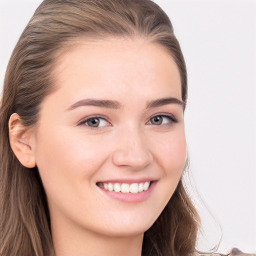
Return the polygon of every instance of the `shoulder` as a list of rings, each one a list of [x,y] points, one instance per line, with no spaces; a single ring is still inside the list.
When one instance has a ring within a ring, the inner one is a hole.
[[[247,253],[243,252],[237,248],[234,248],[230,250],[227,254],[217,253],[198,253],[192,256],[256,256],[256,254],[254,253]]]
[[[240,250],[236,248],[233,248],[228,255],[233,256],[256,256],[256,254],[250,253],[245,253]]]

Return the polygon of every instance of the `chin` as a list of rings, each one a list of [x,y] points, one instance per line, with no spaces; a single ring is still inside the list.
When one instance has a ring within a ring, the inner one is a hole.
[[[155,219],[140,218],[131,218],[131,221],[128,221],[126,216],[125,220],[119,220],[113,221],[112,219],[111,223],[104,227],[104,228],[105,229],[100,231],[106,235],[116,237],[122,237],[137,236],[142,234],[148,230],[153,224],[155,221]]]

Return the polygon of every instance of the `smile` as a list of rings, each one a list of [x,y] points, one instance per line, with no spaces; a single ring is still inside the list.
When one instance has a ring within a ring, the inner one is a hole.
[[[140,193],[149,189],[150,185],[150,181],[145,181],[147,182],[139,183],[134,183],[130,184],[126,183],[105,183],[101,182],[97,184],[97,185],[103,189],[111,192],[113,191],[119,193],[131,193],[135,194]]]

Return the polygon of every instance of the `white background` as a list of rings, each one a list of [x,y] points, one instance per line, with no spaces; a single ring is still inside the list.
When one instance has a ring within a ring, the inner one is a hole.
[[[211,213],[222,228],[223,237],[218,251],[225,252],[230,248],[235,246],[245,251],[256,253],[256,102],[256,26],[256,1],[242,0],[185,0],[155,0],[167,13],[174,25],[175,33],[179,40],[187,63],[188,71],[189,100],[186,112],[186,131],[191,165],[190,170],[193,180],[193,187],[196,188]],[[0,87],[2,87],[5,69],[11,53],[22,31],[40,2],[39,0],[0,0]],[[203,249],[210,249],[219,238],[220,232],[217,226],[202,206],[201,212],[206,228],[206,241],[210,240]]]

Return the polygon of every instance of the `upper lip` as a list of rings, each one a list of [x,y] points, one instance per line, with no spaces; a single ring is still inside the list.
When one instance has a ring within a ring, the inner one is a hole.
[[[96,183],[127,183],[125,184],[139,183],[152,182],[158,180],[154,178],[139,178],[137,179],[111,179],[99,181]]]

